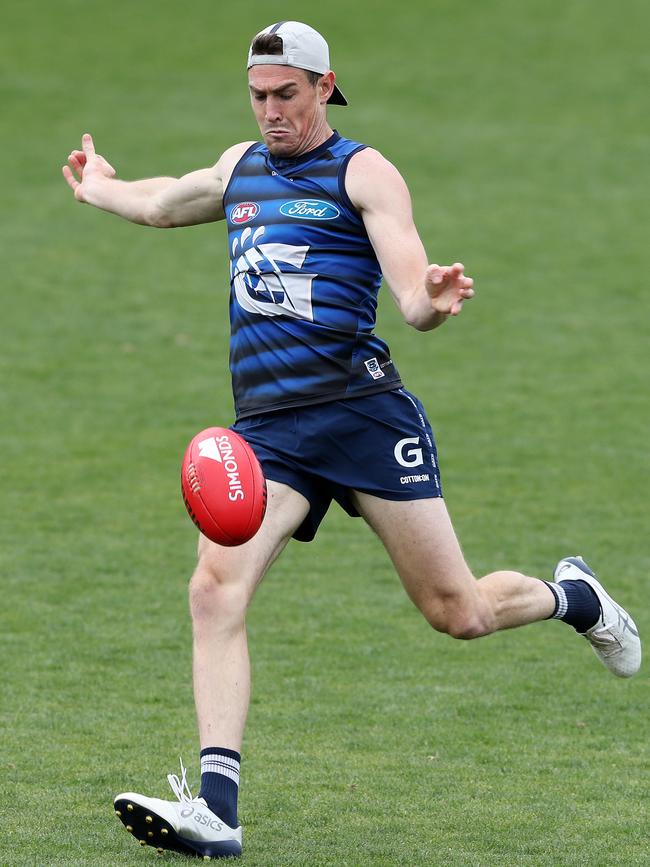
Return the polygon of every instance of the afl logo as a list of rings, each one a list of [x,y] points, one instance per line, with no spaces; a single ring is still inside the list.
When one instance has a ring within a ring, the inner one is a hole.
[[[234,206],[230,216],[231,222],[235,224],[242,224],[248,222],[256,217],[260,209],[258,204],[254,202],[242,202]]]
[[[280,211],[283,215],[297,219],[318,220],[328,220],[335,219],[340,216],[340,211],[334,205],[324,201],[318,200],[295,200],[284,203],[280,208]]]

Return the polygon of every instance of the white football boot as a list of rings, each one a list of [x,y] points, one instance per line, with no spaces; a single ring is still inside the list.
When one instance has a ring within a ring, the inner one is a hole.
[[[242,827],[231,828],[207,807],[205,800],[201,798],[193,798],[186,780],[186,771],[181,761],[181,780],[174,774],[168,774],[168,781],[178,801],[168,801],[129,792],[118,795],[114,801],[115,812],[128,831],[136,837],[142,846],[149,845],[157,848],[160,854],[166,849],[189,855],[201,856],[205,859],[239,856],[242,851]]]
[[[619,677],[631,677],[639,670],[642,656],[641,644],[637,628],[629,614],[608,595],[591,570],[580,556],[563,558],[557,565],[554,574],[555,583],[564,580],[583,580],[594,590],[600,603],[601,615],[595,624],[582,635],[589,641],[594,651],[603,664],[614,674]]]

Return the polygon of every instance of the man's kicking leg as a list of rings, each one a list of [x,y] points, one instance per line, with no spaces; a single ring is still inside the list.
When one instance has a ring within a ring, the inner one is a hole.
[[[250,672],[245,625],[245,614],[257,586],[309,511],[309,504],[303,496],[285,485],[269,481],[267,513],[259,533],[246,544],[232,548],[219,546],[202,537],[199,542],[198,563],[190,584],[190,605],[193,627],[194,689],[201,748],[201,790],[198,798],[193,798],[186,782],[184,768],[180,777],[169,775],[168,780],[178,800],[168,801],[129,792],[116,796],[115,810],[121,820],[141,844],[211,857],[234,855],[241,853],[241,830],[237,822],[237,797],[241,741],[248,709],[250,689]]]
[[[383,542],[410,597],[433,627],[456,638],[470,639],[501,630],[555,617],[568,623],[587,639],[603,664],[617,676],[629,677],[639,670],[641,659],[641,646],[636,626],[627,613],[608,595],[581,558],[569,557],[560,561],[555,569],[554,582],[548,582],[513,571],[496,571],[476,580],[467,566],[455,534],[443,498],[395,502],[356,492],[355,498],[358,509]]]

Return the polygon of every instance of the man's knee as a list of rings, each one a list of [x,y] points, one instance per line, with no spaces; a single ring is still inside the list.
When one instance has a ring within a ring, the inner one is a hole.
[[[229,576],[220,573],[220,569],[199,562],[189,584],[189,596],[191,616],[196,627],[205,622],[214,627],[220,625],[235,625],[243,622],[250,599],[247,583],[239,578],[233,579]]]
[[[437,631],[447,634],[455,639],[468,640],[487,635],[494,631],[496,626],[495,619],[490,607],[480,600],[456,599],[442,599],[436,598],[420,609],[431,626]]]

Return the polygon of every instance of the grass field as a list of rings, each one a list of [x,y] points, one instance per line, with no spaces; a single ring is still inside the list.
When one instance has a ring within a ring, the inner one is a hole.
[[[458,319],[432,335],[409,331],[385,296],[378,320],[408,387],[423,399],[437,436],[447,499],[470,564],[477,573],[508,566],[547,577],[559,556],[583,552],[650,635],[648,331],[648,4],[639,0],[528,0],[327,3],[311,12],[294,0],[234,6],[200,0],[190,3],[8,0],[0,34],[2,74],[2,454],[0,543],[2,689],[0,865],[146,865],[159,856],[139,849],[112,815],[111,796],[127,788],[167,797],[165,776],[181,754],[198,784],[186,589],[196,538],[179,496],[178,472],[184,446],[195,430],[233,418],[227,362],[226,243],[222,225],[167,232],[139,228],[74,203],[59,168],[86,130],[124,178],[177,173],[212,164],[227,145],[256,136],[242,70],[249,36],[273,20],[305,17],[327,35],[349,109],[332,109],[332,121],[343,133],[374,144],[401,168],[412,190],[416,217],[432,262],[463,261],[476,280],[477,297]],[[366,528],[334,508],[313,545],[291,544],[260,590],[249,618],[255,690],[244,749],[240,817],[245,829],[244,867],[347,865],[549,865],[648,865],[648,769],[648,665],[630,682],[613,679],[565,625],[548,623],[466,644],[432,633],[408,602],[381,548]]]

